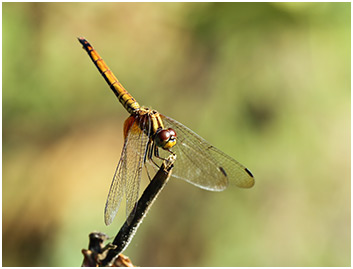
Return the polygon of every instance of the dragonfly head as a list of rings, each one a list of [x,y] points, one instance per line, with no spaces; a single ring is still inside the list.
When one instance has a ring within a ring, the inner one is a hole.
[[[171,128],[167,128],[169,129],[161,129],[156,132],[155,136],[154,141],[158,147],[160,147],[164,149],[169,149],[173,147],[176,143],[176,132]]]

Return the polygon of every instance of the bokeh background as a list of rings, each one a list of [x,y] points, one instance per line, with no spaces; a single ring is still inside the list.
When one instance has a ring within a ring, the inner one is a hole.
[[[82,261],[81,249],[88,247],[88,234],[93,231],[101,231],[113,236],[124,221],[125,213],[121,210],[113,224],[107,228],[103,222],[103,208],[112,177],[123,145],[122,132],[123,122],[128,114],[116,99],[76,39],[78,35],[86,37],[103,57],[122,83],[140,103],[153,108],[185,124],[214,145],[247,166],[255,174],[256,182],[254,188],[248,190],[232,188],[218,194],[199,189],[183,181],[171,180],[161,194],[125,253],[138,266],[350,266],[351,259],[350,202],[350,86],[350,3],[3,3],[3,74],[2,108],[3,116],[3,243],[3,266],[80,266]]]

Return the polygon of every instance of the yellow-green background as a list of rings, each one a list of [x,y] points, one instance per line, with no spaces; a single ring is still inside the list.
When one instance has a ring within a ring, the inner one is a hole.
[[[79,266],[82,260],[81,249],[88,246],[88,234],[96,229],[114,236],[124,219],[124,210],[119,211],[118,217],[110,227],[103,225],[103,208],[109,187],[122,147],[122,125],[128,114],[116,99],[76,39],[79,35],[86,37],[99,52],[123,84],[140,103],[182,122],[216,146],[248,167],[256,177],[255,188],[247,190],[232,188],[220,193],[207,192],[184,182],[172,179],[159,197],[125,253],[136,265],[145,266],[350,266],[350,260],[350,39],[350,3],[62,3],[3,3],[3,77],[2,106],[3,118],[3,266]]]

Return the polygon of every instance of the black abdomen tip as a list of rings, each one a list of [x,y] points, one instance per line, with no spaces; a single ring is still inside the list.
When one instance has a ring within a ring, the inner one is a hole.
[[[78,41],[83,45],[85,45],[89,44],[87,40],[85,38],[81,37],[77,37]]]

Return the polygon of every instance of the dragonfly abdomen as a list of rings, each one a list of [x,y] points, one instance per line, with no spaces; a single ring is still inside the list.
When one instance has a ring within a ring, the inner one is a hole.
[[[85,38],[79,37],[78,40],[83,46],[86,51],[97,68],[121,103],[130,114],[140,109],[140,105],[138,103],[127,91],[118,80],[104,61],[97,52],[90,44]]]
[[[130,114],[140,109],[140,105],[138,103],[123,87],[121,83],[117,80],[116,79],[113,83],[109,83],[111,82],[107,80],[107,81],[110,86],[110,87],[114,93],[117,97],[120,102]],[[109,69],[108,71],[114,76]]]

